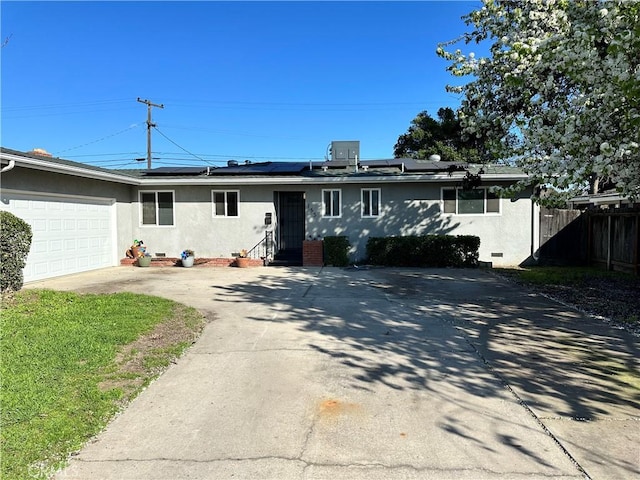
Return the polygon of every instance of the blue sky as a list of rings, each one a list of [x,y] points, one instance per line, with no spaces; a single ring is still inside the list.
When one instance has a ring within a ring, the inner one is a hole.
[[[147,164],[134,160],[146,156],[146,106],[135,100],[139,97],[165,106],[151,110],[158,130],[152,130],[153,166],[223,164],[229,159],[260,161],[323,159],[332,140],[360,140],[362,159],[392,158],[394,144],[418,112],[426,110],[435,117],[438,107],[458,107],[461,98],[445,91],[445,84],[457,82],[446,70],[447,63],[434,54],[438,43],[456,38],[467,28],[460,17],[479,5],[474,1],[366,2],[0,2],[3,47],[1,69],[2,147],[25,151],[40,147],[59,157],[109,168],[144,168]]]

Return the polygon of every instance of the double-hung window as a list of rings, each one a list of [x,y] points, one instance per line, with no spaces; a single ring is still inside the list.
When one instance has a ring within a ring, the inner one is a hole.
[[[323,217],[341,217],[341,189],[322,190],[323,200]]]
[[[380,214],[380,202],[381,194],[380,189],[361,189],[361,196],[362,200],[361,207],[361,215],[363,218],[378,217]]]
[[[141,211],[142,225],[170,226],[174,225],[174,191],[144,191],[139,193],[139,200],[141,207]]]
[[[213,215],[215,217],[239,217],[239,191],[212,191]]]
[[[488,188],[477,188],[470,190],[465,190],[458,188],[442,188],[442,213],[463,215],[470,214],[500,214],[500,198],[496,193],[490,192]]]

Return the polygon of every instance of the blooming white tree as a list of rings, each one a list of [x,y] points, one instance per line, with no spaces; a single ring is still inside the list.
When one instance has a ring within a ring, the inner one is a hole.
[[[634,197],[640,196],[640,2],[619,0],[483,0],[483,7],[463,17],[471,30],[460,39],[440,45],[436,53],[451,62],[448,69],[454,76],[471,76],[469,83],[459,86],[448,86],[447,90],[465,94],[459,113],[466,135],[474,135],[492,149],[494,156],[521,166],[531,177],[516,188],[523,188],[528,185],[549,184],[562,190],[589,189],[590,193],[597,193],[599,185],[614,185],[621,193]],[[490,42],[490,56],[485,58],[453,49],[460,41],[466,44]]]

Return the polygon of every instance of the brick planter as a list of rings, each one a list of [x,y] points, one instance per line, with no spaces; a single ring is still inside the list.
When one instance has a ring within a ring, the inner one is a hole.
[[[236,258],[196,258],[194,264],[193,268],[202,267],[236,267]],[[171,267],[175,266],[180,267],[182,266],[180,258],[175,257],[153,257],[151,263],[150,267]],[[262,259],[258,259],[248,258],[248,267],[255,267],[264,266],[264,263]],[[120,266],[137,266],[137,261],[134,259],[124,258],[120,260]]]
[[[318,266],[322,267],[324,265],[323,246],[323,240],[310,240],[303,242],[303,266]]]

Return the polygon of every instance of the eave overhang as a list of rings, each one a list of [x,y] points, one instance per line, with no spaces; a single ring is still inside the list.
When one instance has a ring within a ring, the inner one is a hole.
[[[185,177],[151,177],[127,175],[103,169],[85,167],[81,164],[71,162],[65,163],[55,159],[20,154],[9,151],[0,151],[0,158],[5,162],[14,161],[16,167],[28,168],[50,172],[141,187],[168,186],[280,185],[314,185],[424,183],[448,183],[461,181],[466,172],[461,171],[436,173],[397,173],[375,174],[370,171],[350,174],[326,175],[303,174],[297,175],[231,175],[227,176],[217,175],[205,175]],[[481,181],[492,184],[499,182],[514,182],[528,178],[526,174],[519,172],[509,173],[487,173],[481,175]]]
[[[457,172],[452,175],[446,174],[406,174],[390,175],[367,175],[308,177],[298,176],[276,177],[246,177],[242,176],[220,177],[202,177],[186,179],[176,178],[168,178],[140,179],[140,185],[146,186],[159,185],[157,186],[181,185],[186,186],[191,185],[195,186],[210,185],[325,185],[348,184],[373,184],[406,183],[441,183],[462,181],[465,172]],[[481,176],[483,182],[512,182],[527,179],[527,174],[486,174]]]
[[[5,161],[15,161],[15,166],[56,173],[107,181],[133,185],[140,184],[139,179],[125,175],[114,173],[108,171],[96,170],[79,166],[53,162],[48,157],[41,158],[19,155],[7,152],[0,152],[0,158]]]

